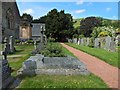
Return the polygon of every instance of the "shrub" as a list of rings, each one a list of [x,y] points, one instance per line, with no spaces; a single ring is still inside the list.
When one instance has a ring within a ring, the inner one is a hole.
[[[32,44],[35,42],[32,40],[27,40],[27,43]]]
[[[55,39],[50,37],[48,38],[48,42],[55,42]]]
[[[15,40],[15,43],[20,43],[22,41],[18,40]]]
[[[63,53],[62,46],[57,43],[48,43],[46,47],[42,52],[41,50],[41,54],[42,54],[49,57],[64,57],[66,55]]]

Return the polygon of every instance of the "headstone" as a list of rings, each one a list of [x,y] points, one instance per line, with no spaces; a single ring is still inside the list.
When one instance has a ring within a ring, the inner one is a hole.
[[[113,37],[112,37],[110,45],[110,50],[113,52],[117,51],[116,50],[115,38]]]
[[[81,41],[81,45],[84,45],[84,39],[82,37]]]
[[[77,44],[77,38],[74,38],[73,41],[73,43]]]
[[[101,37],[100,40],[100,47],[104,49],[105,49],[105,42],[106,44],[105,38],[107,37]]]
[[[5,48],[6,53],[10,53],[10,46],[9,41],[7,37],[4,38],[4,44],[5,42],[4,46],[4,50]]]
[[[44,56],[40,54],[36,54],[35,56],[32,56],[23,63],[23,65],[22,69],[19,70],[18,73],[26,74],[28,75],[41,74],[56,75],[56,74],[59,75],[63,74],[64,75],[76,75],[83,74],[88,75],[90,73],[87,69],[85,64],[81,62],[77,59],[73,57],[70,56],[66,57],[44,57]]]
[[[90,38],[87,38],[86,45],[87,47],[90,43]]]
[[[78,40],[78,45],[80,45],[80,37]]]
[[[106,43],[105,44],[105,48],[106,50],[110,50],[111,37],[109,36],[105,38]]]
[[[100,48],[100,38],[95,38],[94,48],[95,47],[96,48]]]
[[[87,40],[86,38],[83,38],[84,44],[84,46],[86,46]]]
[[[8,88],[8,87],[11,83],[11,81],[12,83],[14,79],[13,78],[11,75],[11,68],[9,66],[7,58],[7,52],[5,48],[4,50],[6,51],[3,51],[2,56],[3,54],[2,63],[2,88],[5,89],[3,88]]]
[[[10,49],[10,53],[13,53],[15,51],[14,44],[13,36],[10,36],[9,41]]]

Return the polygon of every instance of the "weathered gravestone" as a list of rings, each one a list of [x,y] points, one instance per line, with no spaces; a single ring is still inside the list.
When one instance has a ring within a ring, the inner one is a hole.
[[[106,44],[105,38],[107,37],[100,37],[100,47],[104,49],[105,49],[105,42]]]
[[[100,48],[100,38],[95,38],[94,47],[96,48]]]
[[[7,54],[10,53],[10,47],[9,40],[6,36],[4,39],[4,47],[5,51]]]
[[[8,88],[8,86],[12,83],[14,79],[11,75],[11,68],[9,66],[7,58],[7,52],[5,51],[6,49],[6,47],[3,53],[1,53],[5,56],[2,58],[2,88],[5,89],[3,88]]]
[[[111,37],[109,36],[105,38],[106,43],[105,44],[105,48],[106,50],[110,50]]]
[[[15,51],[14,44],[13,36],[10,36],[9,41],[10,49],[10,53],[13,53]]]
[[[80,37],[78,40],[78,45],[80,45],[81,41]]]
[[[90,43],[90,38],[87,38],[86,45],[87,47]]]
[[[115,39],[116,38],[112,37],[110,45],[110,51],[115,52],[116,50],[116,46]]]
[[[88,75],[90,72],[87,70],[86,65],[75,58],[71,57],[72,56],[64,57],[44,57],[43,55],[39,54],[35,55],[37,56],[33,56],[28,59],[28,60],[23,63],[23,65],[22,69],[19,70],[18,73],[23,74],[29,75],[40,74],[56,75],[80,75],[78,74]]]
[[[81,45],[84,45],[84,39],[82,37],[81,41]]]
[[[73,43],[77,44],[77,38],[74,38],[73,41]]]

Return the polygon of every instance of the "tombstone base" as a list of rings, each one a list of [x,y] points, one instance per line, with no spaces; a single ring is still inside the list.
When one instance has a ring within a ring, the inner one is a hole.
[[[6,79],[6,80],[2,82],[2,89],[4,89],[9,88],[9,87],[13,82],[15,79],[15,77],[14,79],[11,75],[10,77]]]

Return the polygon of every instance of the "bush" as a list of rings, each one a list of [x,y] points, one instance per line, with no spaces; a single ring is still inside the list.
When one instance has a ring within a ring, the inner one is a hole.
[[[48,43],[46,47],[42,52],[41,50],[41,54],[42,54],[49,57],[65,57],[65,54],[63,53],[62,46],[57,43]]]
[[[32,40],[28,40],[27,43],[32,44],[34,44],[34,41]]]
[[[50,37],[48,38],[48,42],[55,42],[55,39]]]
[[[16,43],[20,43],[22,41],[18,40],[15,40]]]

